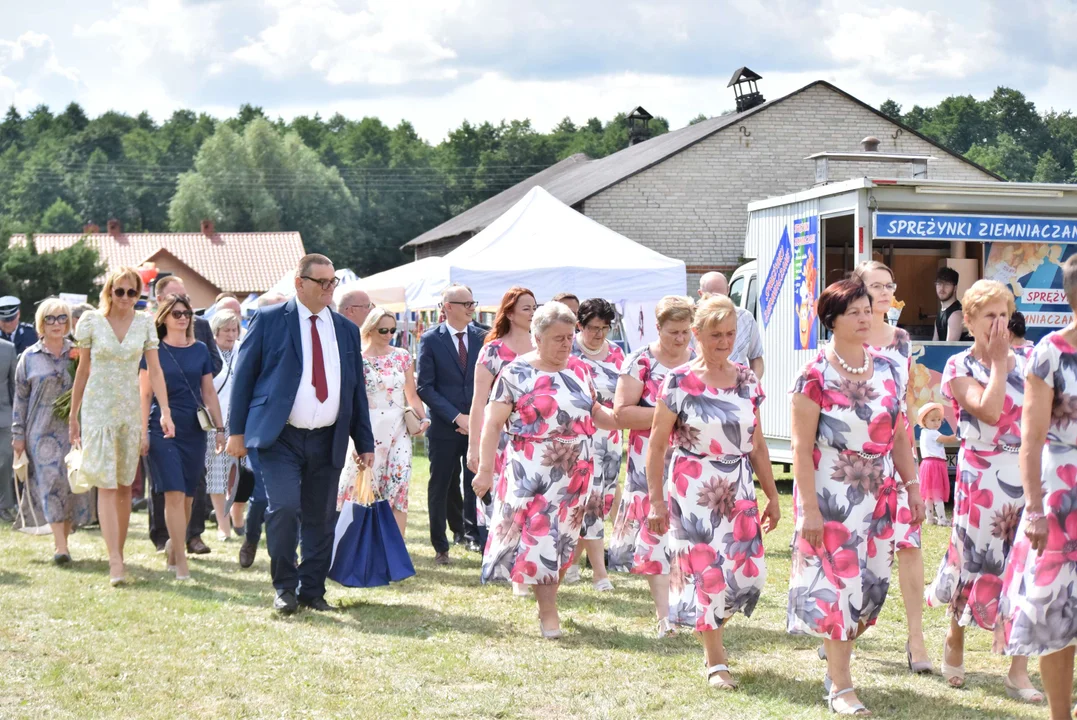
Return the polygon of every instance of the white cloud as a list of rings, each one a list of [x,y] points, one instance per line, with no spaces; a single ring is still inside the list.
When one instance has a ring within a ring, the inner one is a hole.
[[[48,35],[28,30],[12,41],[0,39],[0,103],[6,105],[13,104],[19,107],[28,108],[43,102],[50,92],[74,92],[79,83],[79,74],[74,68],[63,65],[57,57],[52,39]]]
[[[411,82],[451,80],[457,78],[457,70],[445,63],[456,58],[456,53],[436,39],[433,30],[441,13],[432,8],[418,12],[404,3],[382,0],[373,0],[360,10],[346,10],[333,0],[276,0],[272,3],[276,11],[275,22],[232,53],[234,60],[255,66],[278,78],[288,78],[309,69],[321,76],[331,85],[353,83],[383,86],[403,85]]]

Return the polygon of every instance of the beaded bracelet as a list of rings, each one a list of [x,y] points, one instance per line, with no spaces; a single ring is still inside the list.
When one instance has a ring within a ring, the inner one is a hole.
[[[1028,511],[1026,510],[1024,514],[1028,522],[1034,522],[1045,519],[1045,513],[1038,511]]]

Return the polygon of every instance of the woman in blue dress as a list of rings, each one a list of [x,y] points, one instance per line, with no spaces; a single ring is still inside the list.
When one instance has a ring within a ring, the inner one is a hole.
[[[199,408],[206,408],[216,430],[215,443],[217,452],[223,451],[225,438],[219,403],[213,384],[213,372],[208,347],[193,338],[193,310],[185,296],[168,295],[159,307],[154,320],[160,342],[159,358],[165,380],[167,400],[175,427],[174,437],[168,438],[161,432],[159,420],[160,406],[152,390],[144,359],[141,366],[140,383],[142,404],[143,454],[148,454],[150,478],[156,492],[163,492],[165,499],[165,519],[169,534],[168,552],[168,569],[175,571],[177,580],[190,580],[185,550],[186,529],[190,518],[193,497],[204,466],[207,435],[198,418]]]

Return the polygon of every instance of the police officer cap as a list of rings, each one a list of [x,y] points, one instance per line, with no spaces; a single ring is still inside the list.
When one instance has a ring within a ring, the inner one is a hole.
[[[11,296],[0,297],[0,320],[10,320],[14,318],[20,309],[21,302],[17,297]]]

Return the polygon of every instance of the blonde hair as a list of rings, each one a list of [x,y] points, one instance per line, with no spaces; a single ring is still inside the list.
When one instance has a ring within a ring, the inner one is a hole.
[[[212,333],[215,337],[219,331],[229,324],[234,323],[241,328],[240,318],[234,311],[226,309],[215,312],[209,321]]]
[[[360,333],[361,339],[366,340],[372,335],[381,319],[388,317],[394,317],[393,313],[383,307],[375,307],[370,312],[360,327]]]
[[[43,336],[45,331],[45,325],[44,321],[46,316],[52,314],[65,314],[68,318],[65,324],[65,333],[70,331],[72,316],[71,306],[59,299],[51,297],[41,301],[35,313],[35,327],[39,335]]]
[[[1010,316],[1015,312],[1015,301],[1012,292],[1000,282],[993,280],[981,279],[972,284],[965,292],[961,300],[966,327],[969,319],[975,318],[986,305],[998,301],[1006,302],[1007,311]]]
[[[668,322],[678,322],[691,321],[693,318],[694,306],[691,298],[684,296],[669,295],[661,298],[657,304],[655,312],[658,324],[661,326]]]
[[[1073,255],[1062,264],[1062,271],[1063,289],[1071,307],[1077,306],[1077,255]]]
[[[116,284],[125,281],[134,285],[134,288],[141,294],[143,287],[143,282],[141,276],[138,271],[131,267],[119,267],[109,274],[102,289],[100,297],[100,309],[103,315],[108,316],[112,308],[113,292]]]
[[[858,264],[853,271],[853,275],[862,281],[866,283],[865,276],[867,273],[875,271],[884,271],[888,273],[893,281],[895,277],[891,268],[882,262],[874,260],[867,260]]]
[[[696,306],[692,325],[692,329],[697,333],[703,332],[709,327],[713,327],[719,324],[731,316],[735,317],[736,307],[728,296],[724,295],[713,294],[705,298]]]

